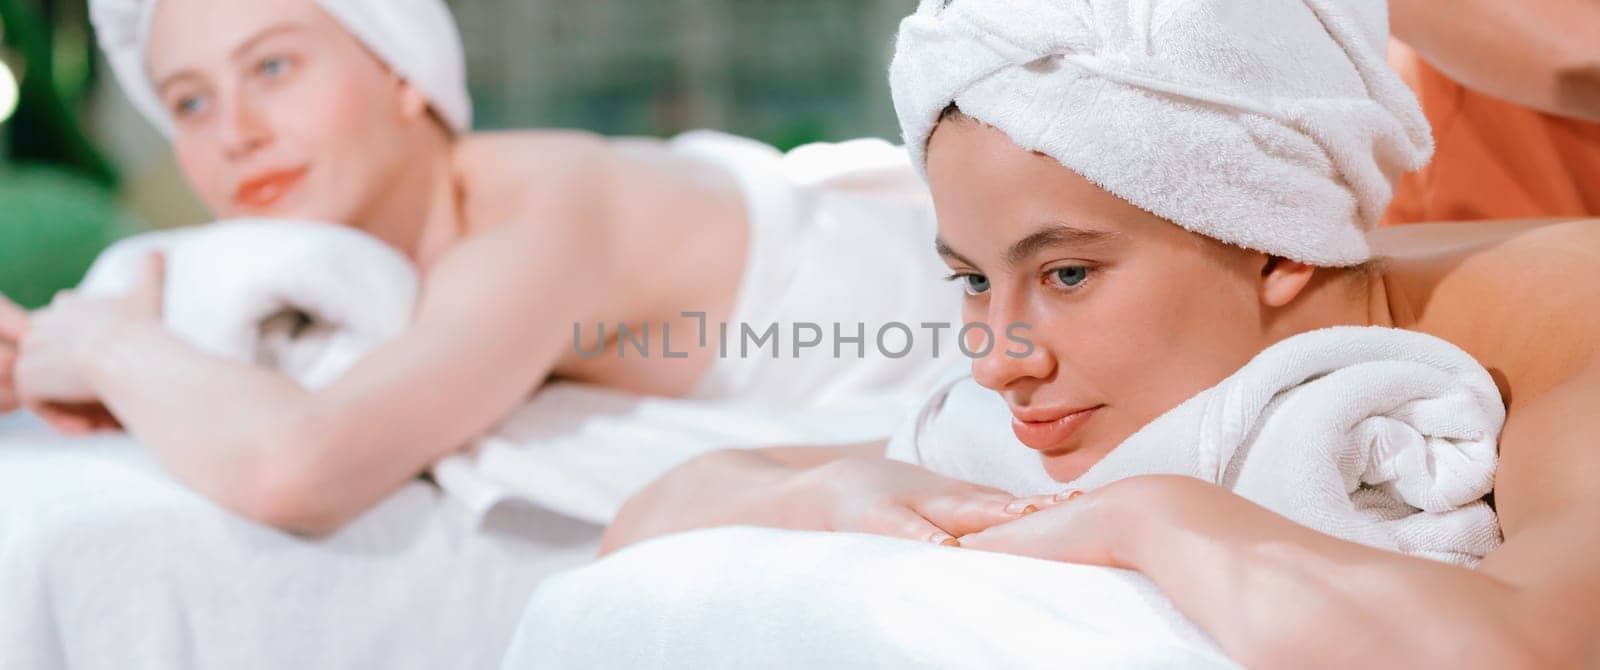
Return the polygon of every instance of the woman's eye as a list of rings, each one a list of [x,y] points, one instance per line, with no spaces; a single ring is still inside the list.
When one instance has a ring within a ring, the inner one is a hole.
[[[269,77],[277,77],[282,75],[288,70],[289,64],[287,59],[280,57],[274,57],[263,60],[258,67],[259,74]]]
[[[1061,268],[1051,271],[1051,277],[1065,287],[1072,288],[1076,287],[1084,283],[1088,278],[1090,271],[1089,267],[1081,266],[1071,266]]]
[[[180,118],[188,118],[202,113],[205,109],[206,101],[202,96],[194,95],[182,97],[178,100],[174,106],[175,114]]]
[[[960,276],[965,292],[970,295],[979,295],[987,292],[990,288],[989,280],[984,275],[968,274]]]

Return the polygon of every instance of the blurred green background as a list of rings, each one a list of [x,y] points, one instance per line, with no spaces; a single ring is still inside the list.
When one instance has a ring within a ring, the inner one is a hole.
[[[612,135],[668,136],[693,128],[716,128],[756,138],[786,149],[808,142],[870,136],[894,138],[896,129],[885,77],[895,24],[915,7],[916,0],[449,0],[464,34],[478,129],[550,127],[580,128]],[[0,291],[28,307],[44,305],[55,291],[75,285],[99,251],[120,237],[147,228],[197,224],[210,218],[190,195],[163,139],[130,108],[95,49],[85,0],[0,0],[0,64],[19,81],[19,103],[10,118],[0,118]]]

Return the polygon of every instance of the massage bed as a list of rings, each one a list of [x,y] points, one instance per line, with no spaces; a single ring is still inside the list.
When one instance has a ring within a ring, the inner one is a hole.
[[[575,384],[550,384],[475,445],[445,460],[330,538],[299,538],[240,518],[184,487],[132,440],[120,434],[78,439],[55,436],[30,418],[0,417],[0,670],[355,668],[498,668],[532,592],[546,576],[585,564],[596,554],[603,527],[633,492],[688,458],[717,448],[849,444],[887,436],[915,397],[859,398],[843,407],[808,407],[641,397]]]
[[[317,541],[291,536],[232,515],[174,481],[147,453],[124,436],[72,439],[54,436],[26,418],[0,419],[0,669],[362,668],[496,668],[529,595],[544,576],[585,562],[595,554],[602,527],[525,505],[503,504],[480,517],[427,481],[415,481],[337,534]]]

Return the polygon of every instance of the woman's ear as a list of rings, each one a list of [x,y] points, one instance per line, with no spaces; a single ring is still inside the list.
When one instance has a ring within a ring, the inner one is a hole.
[[[1318,267],[1275,256],[1267,256],[1262,263],[1259,284],[1259,291],[1262,303],[1270,307],[1282,307],[1287,305],[1302,293],[1317,271]]]
[[[426,95],[407,80],[399,79],[400,95],[401,112],[404,118],[412,119],[427,118],[430,108],[430,103]]]

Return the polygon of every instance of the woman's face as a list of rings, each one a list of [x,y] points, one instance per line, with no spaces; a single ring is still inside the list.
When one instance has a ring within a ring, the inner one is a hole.
[[[1091,183],[1049,157],[1021,149],[1002,132],[960,115],[941,123],[929,144],[928,174],[938,215],[941,253],[966,291],[964,318],[987,324],[999,340],[991,353],[973,362],[976,381],[1001,394],[1011,406],[1017,438],[1041,453],[1047,472],[1058,481],[1073,480],[1148,422],[1236,371],[1264,347],[1264,315],[1258,291],[1262,256],[1215,243],[1135,207]],[[1031,352],[1005,335],[1017,323],[1032,327],[1016,331],[1034,344]],[[968,340],[969,351],[984,351],[984,342]],[[985,336],[975,328],[968,334],[977,341]]]
[[[354,223],[384,191],[406,161],[409,129],[428,121],[425,99],[389,71],[350,34],[310,0],[160,0],[153,22],[146,67],[177,130],[176,151],[180,163],[198,197],[219,217],[272,216]]]

